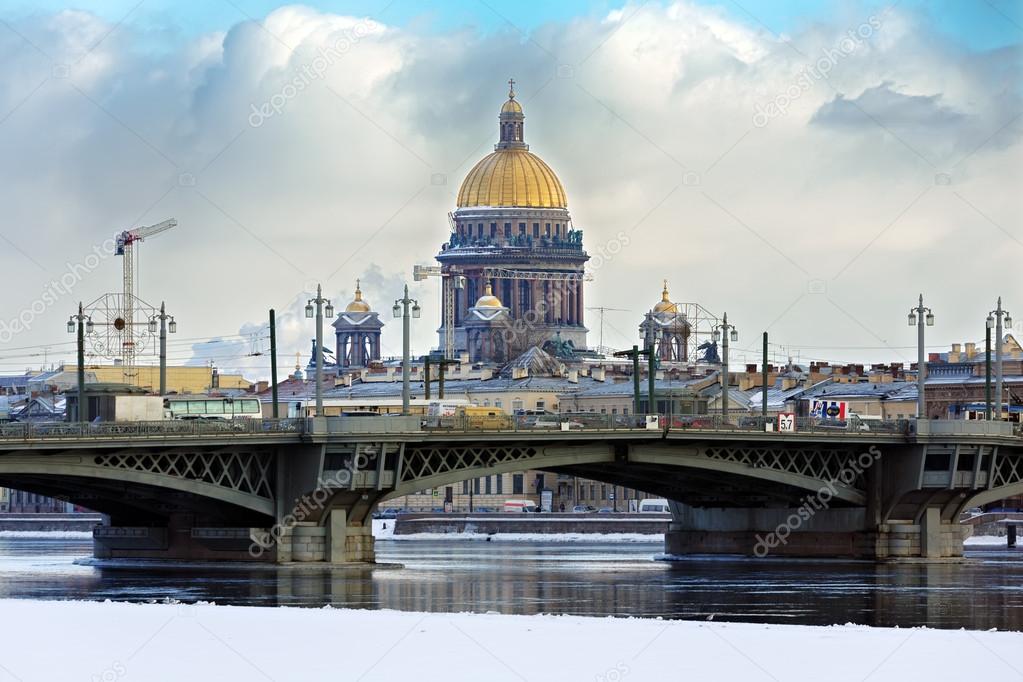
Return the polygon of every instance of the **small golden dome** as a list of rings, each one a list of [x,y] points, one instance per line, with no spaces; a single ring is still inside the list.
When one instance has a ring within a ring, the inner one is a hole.
[[[363,300],[359,280],[357,280],[357,287],[356,287],[354,300],[348,304],[345,310],[347,312],[367,313],[371,311],[371,308],[367,301]]]
[[[493,295],[491,283],[486,283],[484,295],[478,299],[475,305],[476,308],[499,308],[503,307],[502,303],[497,297]]]
[[[676,304],[670,302],[667,280],[663,281],[662,299],[654,306],[653,311],[655,313],[676,313],[678,312]]]
[[[499,149],[481,160],[467,175],[460,188],[457,203],[458,207],[517,207],[540,208],[567,208],[567,198],[564,188],[551,168],[536,155],[521,149]]]
[[[513,97],[506,101],[503,105],[500,112],[501,114],[511,113],[522,114],[523,110],[520,104]]]

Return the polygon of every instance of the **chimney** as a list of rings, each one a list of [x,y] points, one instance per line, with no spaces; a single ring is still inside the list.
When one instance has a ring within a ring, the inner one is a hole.
[[[484,381],[492,378],[493,374],[493,370],[488,368],[483,368],[485,369],[481,369],[480,380]]]
[[[350,374],[345,374],[343,378],[343,382],[346,387],[351,387],[353,379],[352,375],[349,373]]]
[[[460,364],[469,364],[469,353],[464,351],[459,353],[458,360]]]
[[[604,367],[597,367],[592,369],[592,378],[596,381],[602,382],[606,381],[606,371]]]
[[[971,360],[976,354],[976,344],[973,342],[967,342],[965,345],[966,360]]]
[[[529,374],[528,368],[524,367],[512,367],[512,379],[521,379],[528,378]]]
[[[567,375],[567,379],[569,383],[578,383],[579,377],[579,373],[577,369],[573,369],[568,371]]]

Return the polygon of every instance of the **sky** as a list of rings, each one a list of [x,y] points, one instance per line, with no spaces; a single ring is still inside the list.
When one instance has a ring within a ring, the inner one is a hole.
[[[112,237],[121,230],[174,217],[179,225],[139,245],[140,297],[176,316],[169,359],[266,377],[266,310],[277,309],[282,367],[299,351],[304,366],[314,329],[300,312],[318,283],[339,308],[351,300],[356,280],[385,321],[383,354],[400,355],[400,326],[387,312],[407,281],[425,313],[412,325],[415,355],[437,345],[439,282],[411,282],[412,265],[431,263],[446,235],[459,183],[497,139],[496,116],[513,76],[526,114],[525,141],[559,174],[591,259],[586,305],[620,309],[604,315],[605,345],[624,347],[638,342],[637,325],[668,279],[673,299],[728,313],[740,333],[732,362],[757,361],[761,331],[770,333],[772,360],[914,361],[916,337],[905,316],[921,292],[935,315],[927,349],[983,339],[985,317],[1000,294],[1010,312],[1023,300],[1023,202],[1020,195],[1022,2],[991,1],[808,2],[529,2],[368,0],[287,5],[241,0],[183,3],[149,0],[72,5],[46,0],[0,3],[0,258],[5,286],[0,301],[0,374],[73,361],[74,344],[64,327],[80,301],[88,304],[121,289],[121,258],[111,254]],[[595,346],[599,322],[592,310],[586,319]]]

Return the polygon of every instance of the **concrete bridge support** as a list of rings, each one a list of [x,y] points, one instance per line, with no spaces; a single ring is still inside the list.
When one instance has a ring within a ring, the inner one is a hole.
[[[873,525],[866,523],[866,508],[845,508],[816,510],[811,515],[809,507],[737,509],[694,508],[678,503],[672,503],[673,520],[665,537],[665,553],[671,555],[700,554],[737,554],[763,558],[769,556],[840,557],[871,559],[889,559],[914,558],[937,559],[962,556],[964,535],[969,532],[958,523],[941,519],[940,508],[928,508],[917,523],[896,521]]]

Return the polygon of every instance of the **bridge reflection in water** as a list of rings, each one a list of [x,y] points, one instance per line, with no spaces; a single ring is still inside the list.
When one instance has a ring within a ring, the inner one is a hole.
[[[880,626],[1023,630],[1023,550],[972,551],[964,563],[879,564],[863,561],[792,559],[755,560],[736,557],[691,557],[676,563],[653,561],[661,543],[589,544],[386,541],[378,543],[379,561],[403,564],[404,568],[246,565],[216,566],[187,564],[155,566],[72,566],[72,558],[89,556],[91,545],[81,541],[60,541],[26,546],[0,539],[0,598],[31,598],[212,601],[220,604],[384,609],[444,613],[468,611],[529,615],[547,613],[599,616],[656,617],[724,621],[812,624],[853,623]]]

